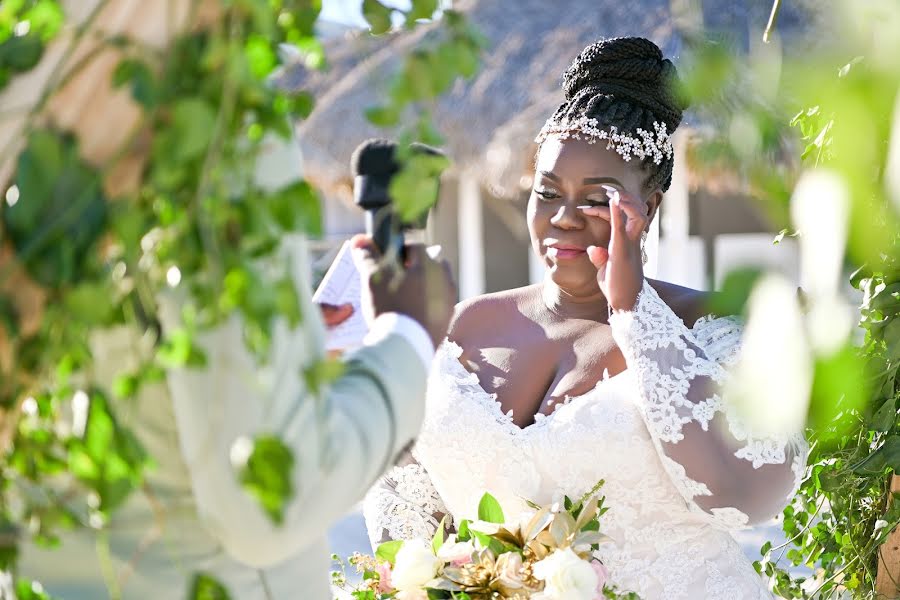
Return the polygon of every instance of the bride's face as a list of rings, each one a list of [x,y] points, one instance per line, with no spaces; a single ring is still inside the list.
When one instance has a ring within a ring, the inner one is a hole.
[[[542,143],[537,157],[535,175],[527,211],[528,226],[534,251],[541,257],[553,281],[560,287],[573,293],[597,291],[596,269],[590,262],[585,251],[588,246],[593,245],[607,248],[610,240],[609,201],[603,185],[614,186],[641,198],[644,175],[639,169],[626,163],[614,150],[607,150],[604,141],[591,144],[584,140],[568,138],[564,140],[552,135]],[[600,217],[586,216],[578,206],[598,206],[605,209]]]

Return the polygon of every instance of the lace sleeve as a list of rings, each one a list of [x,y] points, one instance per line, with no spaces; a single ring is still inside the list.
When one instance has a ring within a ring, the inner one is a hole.
[[[363,510],[370,542],[373,548],[384,542],[392,540],[431,539],[447,511],[425,468],[408,452],[395,466],[372,487],[365,499]]]
[[[735,362],[739,354],[742,326],[736,318],[702,319],[690,330],[659,297],[655,290],[646,281],[632,311],[617,311],[609,318],[613,334],[640,386],[640,409],[666,470],[691,509],[722,529],[737,529],[769,518],[778,512],[794,492],[804,472],[807,446],[801,433],[779,436],[761,435],[748,428],[719,392],[727,376],[726,368]]]

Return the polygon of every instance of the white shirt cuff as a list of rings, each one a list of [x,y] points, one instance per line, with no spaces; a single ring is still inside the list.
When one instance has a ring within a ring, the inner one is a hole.
[[[410,343],[421,360],[426,372],[428,371],[435,353],[435,347],[428,333],[419,323],[410,317],[396,312],[382,313],[375,319],[363,341],[364,346],[374,345],[393,334],[398,334]]]

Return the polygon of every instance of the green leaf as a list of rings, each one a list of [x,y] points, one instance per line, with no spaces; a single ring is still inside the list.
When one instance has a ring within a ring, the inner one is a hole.
[[[503,524],[505,520],[504,514],[498,501],[490,493],[485,493],[480,500],[478,510],[478,516],[479,520],[491,523],[499,524]]]
[[[253,440],[251,452],[243,465],[237,465],[239,480],[246,491],[256,498],[263,510],[275,524],[282,525],[284,507],[294,495],[293,479],[294,457],[291,451],[278,437],[270,435],[260,435]]]
[[[375,554],[376,557],[389,563],[392,565],[395,564],[396,556],[403,544],[403,540],[393,540],[381,544],[377,547]]]
[[[394,201],[395,208],[402,222],[407,223],[417,223],[423,220],[427,213],[436,203],[438,198],[441,172],[449,166],[449,161],[444,155],[414,154],[407,159],[399,173],[392,178],[390,185],[390,193]]]
[[[296,118],[303,119],[307,118],[311,113],[315,106],[315,99],[313,95],[307,92],[299,92],[292,96],[289,105],[289,111],[292,116]]]
[[[423,19],[427,20],[432,18],[439,6],[438,0],[413,0],[411,8],[407,14],[407,26],[413,26],[417,20]]]
[[[432,540],[432,550],[436,556],[438,552],[443,545],[445,540],[445,527],[447,519],[446,514],[442,519],[437,529],[436,530]]]
[[[344,371],[344,363],[340,360],[328,358],[317,360],[307,367],[303,369],[302,376],[308,390],[314,395],[318,395],[330,384],[340,378]]]
[[[0,44],[0,67],[8,68],[14,72],[25,72],[37,65],[44,51],[44,45],[39,36],[33,33],[20,36],[12,36]]]
[[[80,285],[73,289],[65,296],[64,301],[65,306],[75,320],[81,321],[84,325],[93,326],[108,324],[112,318],[115,306],[112,301],[109,286],[104,282],[88,282]]]
[[[112,80],[114,87],[120,87],[126,84],[130,84],[131,93],[136,102],[149,109],[156,104],[158,93],[154,75],[146,63],[137,59],[124,59],[117,66],[113,73]]]
[[[389,31],[392,25],[391,16],[392,10],[377,0],[364,0],[362,8],[363,14],[366,20],[370,24],[372,34],[379,35]]]
[[[464,519],[460,522],[457,534],[457,540],[461,542],[467,541],[471,539],[471,533],[469,526],[470,520]]]
[[[882,432],[887,432],[898,422],[898,411],[896,406],[896,402],[894,398],[888,398],[875,413],[870,420],[870,426],[872,430]]]
[[[278,191],[269,197],[267,204],[270,213],[273,219],[284,232],[302,232],[311,237],[320,237],[322,233],[322,219],[320,198],[314,188],[307,181],[298,181]]]
[[[200,572],[195,573],[191,582],[188,600],[230,600],[230,596],[225,586],[211,575]]]
[[[16,587],[15,591],[17,600],[53,600],[53,597],[48,594],[40,583],[26,579],[18,579],[16,582]]]
[[[19,155],[15,183],[19,187],[20,201],[0,212],[4,230],[31,276],[40,283],[51,288],[81,280],[95,267],[97,262],[90,251],[106,225],[107,206],[98,172],[81,160],[75,138],[70,135],[44,130],[32,132],[24,151]]]
[[[828,431],[830,435],[836,435],[853,425],[854,419],[849,416],[861,408],[869,396],[869,384],[867,380],[862,359],[853,345],[849,343],[831,355],[817,357],[814,368],[814,374],[809,413],[809,426],[824,433]]]
[[[377,126],[382,127],[391,127],[397,125],[400,119],[399,111],[394,106],[387,106],[383,107],[372,107],[365,110],[364,113],[367,120]]]
[[[185,329],[175,329],[170,332],[167,338],[157,351],[156,359],[161,366],[168,369],[188,366],[193,367],[202,367],[206,365],[206,357],[202,350],[194,344],[192,335]]]
[[[250,68],[251,73],[258,79],[262,80],[271,73],[277,63],[277,57],[268,39],[261,35],[257,34],[251,34],[246,41],[244,48],[244,53]]]
[[[887,345],[887,356],[890,361],[900,361],[900,317],[894,317],[884,330],[884,338]]]
[[[890,468],[896,473],[900,473],[900,436],[893,436],[889,438],[861,464],[854,469],[855,473],[863,474],[882,473],[886,468]]]
[[[711,311],[716,314],[727,315],[739,315],[743,313],[748,299],[757,281],[762,276],[762,270],[755,268],[739,268],[729,272],[724,279],[720,292],[712,295],[709,302]]]
[[[216,112],[206,101],[196,97],[183,100],[176,103],[172,112],[172,131],[174,138],[173,158],[177,161],[186,161],[194,159],[204,154],[212,138],[216,117]]]

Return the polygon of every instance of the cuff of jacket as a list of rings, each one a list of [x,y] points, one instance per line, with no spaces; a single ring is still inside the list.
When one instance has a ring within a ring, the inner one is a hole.
[[[364,346],[371,346],[376,344],[393,334],[397,334],[404,338],[414,349],[427,372],[435,353],[435,347],[428,333],[418,322],[406,315],[394,312],[390,312],[377,316],[363,342]]]

